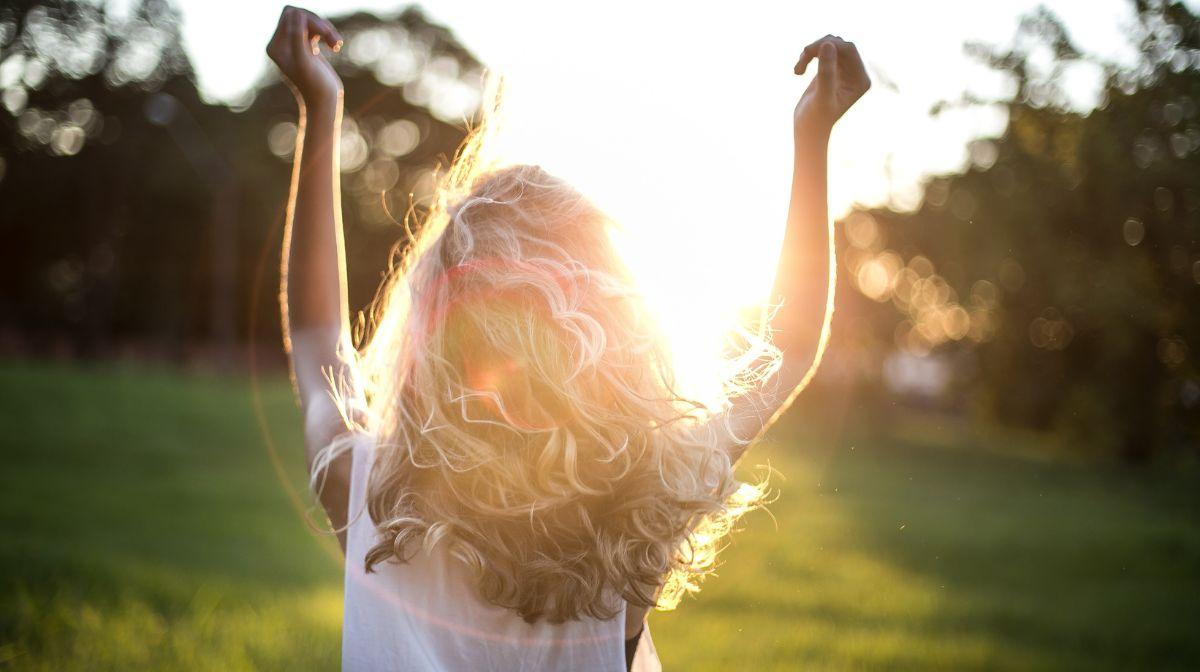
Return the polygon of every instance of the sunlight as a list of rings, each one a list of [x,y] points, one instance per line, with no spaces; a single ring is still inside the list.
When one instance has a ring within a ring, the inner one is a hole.
[[[506,79],[501,121],[488,149],[500,163],[533,162],[572,182],[617,222],[612,237],[665,332],[674,360],[681,393],[706,403],[720,399],[723,344],[742,312],[765,301],[772,281],[787,208],[790,151],[786,110],[779,118],[782,153],[775,148],[748,150],[738,145],[738,137],[718,135],[697,142],[692,123],[681,123],[682,133],[667,135],[634,111],[603,105],[575,110],[571,124],[545,125],[545,90],[521,87],[521,79]],[[671,107],[681,107],[680,98],[665,90],[642,102],[655,108],[655,118],[671,114]],[[783,166],[765,179],[763,170],[737,170],[748,158]],[[655,157],[630,158],[634,147],[656,147]],[[580,133],[579,128],[605,128],[602,134]]]
[[[673,248],[668,241],[658,241],[648,232],[641,235],[621,231],[614,234],[614,240],[638,281],[668,340],[681,393],[704,403],[712,403],[720,399],[722,390],[723,348],[727,335],[737,324],[739,311],[766,301],[770,278],[770,273],[756,273],[744,263],[726,263],[723,269],[719,248],[707,246],[699,250],[678,244]],[[773,255],[764,254],[759,268],[770,269],[774,264]],[[730,282],[713,282],[728,272]]]
[[[571,181],[625,227],[619,244],[670,336],[683,385],[697,397],[710,398],[717,379],[717,352],[738,311],[766,299],[783,230],[791,168],[790,112],[809,77],[795,77],[790,69],[803,44],[826,31],[847,33],[866,46],[867,66],[880,86],[842,121],[830,150],[830,211],[836,218],[854,202],[912,207],[920,197],[918,182],[922,175],[961,168],[967,139],[998,134],[1006,120],[994,110],[956,111],[931,119],[929,106],[968,89],[987,99],[1006,84],[961,57],[961,39],[950,33],[927,34],[916,49],[908,38],[925,19],[904,5],[873,7],[874,21],[864,21],[854,9],[806,5],[749,5],[732,12],[683,11],[677,6],[622,2],[599,4],[479,5],[426,0],[421,6],[450,27],[488,67],[506,77],[504,157],[507,161],[537,163]],[[221,21],[195,4],[187,7],[189,42],[201,63],[205,90],[234,92],[247,55],[237,52],[240,41],[210,49],[200,36],[214,34],[207,21]],[[1015,7],[951,8],[940,9],[981,39],[1001,39],[1011,32],[1017,13]],[[267,34],[277,10],[239,7],[239,15],[249,11]],[[342,11],[343,3],[314,0],[317,12]],[[387,0],[360,0],[355,6],[391,10]],[[390,140],[402,151],[412,139],[397,132]],[[925,66],[940,63],[939,77],[929,77]],[[1100,33],[1095,44],[1114,42]]]

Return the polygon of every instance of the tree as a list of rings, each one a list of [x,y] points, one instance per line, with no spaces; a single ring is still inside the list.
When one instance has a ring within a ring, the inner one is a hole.
[[[1167,446],[1195,450],[1200,433],[1200,372],[1195,361],[1200,341],[1200,154],[1200,22],[1182,3],[1138,1],[1135,37],[1141,56],[1136,65],[1121,67],[1079,53],[1059,19],[1044,9],[1024,18],[1012,48],[1001,50],[968,44],[968,52],[1008,75],[1016,84],[1012,99],[991,101],[966,99],[956,104],[1003,106],[1010,121],[1002,138],[978,140],[971,148],[971,164],[964,173],[930,178],[920,207],[910,214],[883,209],[854,212],[843,225],[848,248],[844,268],[855,291],[846,295],[846,313],[870,327],[869,343],[856,351],[880,363],[897,352],[948,357],[958,363],[954,393],[969,396],[973,408],[1000,420],[1062,431],[1084,450],[1141,461]],[[1097,67],[1104,76],[1103,100],[1087,115],[1072,110],[1060,80],[1068,67]]]
[[[278,308],[273,301],[278,232],[288,180],[296,104],[278,79],[268,74],[249,99],[233,107],[205,104],[197,91],[191,66],[180,46],[178,13],[167,0],[141,0],[122,18],[113,17],[105,5],[79,0],[10,3],[0,10],[0,152],[0,232],[7,244],[0,249],[0,329],[35,350],[62,349],[86,356],[106,356],[125,343],[179,360],[231,337],[246,341],[252,320],[262,341],[278,343]],[[363,306],[371,299],[401,230],[396,220],[409,208],[408,194],[428,186],[430,171],[454,152],[479,102],[480,64],[446,29],[430,24],[418,10],[410,9],[385,18],[361,13],[335,20],[348,42],[335,64],[347,84],[347,115],[343,160],[346,182],[346,221],[353,305]],[[250,305],[255,278],[264,278],[263,301]]]

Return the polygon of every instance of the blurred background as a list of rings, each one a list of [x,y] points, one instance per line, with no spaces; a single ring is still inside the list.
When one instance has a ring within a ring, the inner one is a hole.
[[[666,669],[1197,669],[1200,660],[1200,284],[1200,4],[1158,1],[849,3],[821,8],[773,4],[497,3],[488,7],[433,1],[413,5],[320,2],[347,40],[334,62],[346,85],[341,154],[352,307],[366,308],[399,240],[404,213],[426,207],[434,180],[478,112],[486,70],[506,76],[505,117],[495,151],[502,159],[538,162],[574,181],[625,225],[619,242],[668,328],[680,367],[698,390],[713,380],[728,327],[765,298],[786,212],[792,104],[805,85],[790,70],[803,45],[829,32],[857,42],[876,86],[836,129],[831,152],[831,201],[840,259],[833,339],[817,381],[744,467],[769,464],[779,499],[734,537],[718,576],[678,610],[650,618]],[[22,669],[332,669],[340,661],[341,571],[335,542],[311,530],[298,418],[285,373],[276,298],[280,233],[295,129],[295,104],[262,53],[282,5],[178,0],[8,0],[0,9],[0,668]]]

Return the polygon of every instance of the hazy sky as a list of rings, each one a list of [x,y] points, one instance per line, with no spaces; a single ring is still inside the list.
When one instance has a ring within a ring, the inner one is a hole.
[[[571,179],[627,226],[629,260],[684,334],[711,333],[736,307],[761,298],[769,284],[786,208],[790,175],[790,110],[809,79],[791,74],[803,45],[829,32],[857,42],[877,85],[837,127],[831,149],[831,206],[835,215],[856,201],[876,205],[891,195],[912,202],[920,175],[962,167],[968,139],[1000,133],[1006,119],[985,110],[928,116],[934,102],[959,97],[966,89],[985,95],[1003,92],[1005,82],[963,55],[964,40],[1007,43],[1021,14],[1037,6],[1036,0],[987,1],[939,0],[900,2],[659,2],[612,0],[591,3],[552,1],[459,2],[430,0],[420,2],[429,17],[451,28],[482,61],[508,79],[503,152],[512,159],[539,163]],[[283,3],[252,0],[181,0],[185,39],[207,96],[226,100],[253,85],[267,65],[263,50]],[[1043,2],[1062,17],[1079,47],[1123,61],[1132,55],[1122,30],[1132,18],[1128,0],[1064,0]],[[307,6],[319,13],[343,13],[361,8],[388,12],[402,4],[380,0],[341,2],[314,0]],[[1083,107],[1095,98],[1097,73],[1080,70],[1067,83]]]

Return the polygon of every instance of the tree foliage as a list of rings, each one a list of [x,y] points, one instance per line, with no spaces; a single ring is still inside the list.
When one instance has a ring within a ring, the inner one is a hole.
[[[5,240],[0,267],[0,333],[10,348],[62,350],[88,356],[106,356],[126,347],[181,359],[218,341],[246,341],[253,322],[260,342],[278,342],[278,308],[274,301],[279,238],[295,127],[295,103],[284,85],[271,74],[237,106],[207,104],[201,97],[179,34],[179,14],[167,0],[141,0],[120,17],[87,0],[11,3],[0,10],[0,178],[0,235]],[[400,233],[398,220],[430,185],[430,173],[455,150],[479,101],[480,64],[447,30],[429,23],[418,10],[410,9],[384,18],[362,13],[335,19],[348,44],[335,63],[346,84],[346,117],[342,159],[353,306],[369,303]]]
[[[975,140],[963,172],[931,177],[916,211],[859,210],[840,223],[843,283],[827,380],[849,379],[878,395],[885,389],[1012,423],[1059,430],[1085,451],[1143,459],[1165,447],[1196,446],[1200,428],[1200,79],[1200,21],[1183,3],[1139,0],[1130,34],[1139,55],[1135,63],[1105,63],[1076,49],[1064,24],[1044,9],[1027,16],[1008,48],[969,44],[966,52],[1008,77],[1013,95],[992,101],[966,96],[933,109],[939,115],[960,107],[992,106],[1010,119],[1002,137]],[[0,7],[0,319],[0,350],[49,348],[93,356],[109,356],[131,344],[182,359],[193,349],[252,337],[273,346],[278,336],[274,269],[295,128],[294,102],[285,87],[271,75],[233,107],[204,102],[181,44],[178,13],[167,0],[141,0],[119,16],[86,0],[19,0]],[[447,32],[411,9],[384,18],[362,13],[335,20],[348,43],[334,63],[346,83],[347,109],[342,158],[352,306],[368,304],[402,232],[397,220],[429,194],[431,171],[451,155],[479,101],[480,63]],[[1097,109],[1082,111],[1063,84],[1079,70],[1097,72],[1103,89]]]
[[[1012,46],[1004,50],[969,44],[968,52],[1011,78],[1015,95],[1005,100],[966,99],[934,109],[936,115],[953,105],[994,105],[1003,108],[1010,121],[1002,137],[975,141],[964,173],[931,177],[915,213],[878,209],[852,213],[844,223],[850,291],[843,298],[856,332],[845,353],[862,367],[904,372],[915,358],[945,362],[954,371],[947,399],[1006,422],[1062,430],[1082,450],[1140,460],[1165,447],[1195,447],[1200,434],[1200,233],[1200,21],[1184,4],[1142,1],[1132,34],[1140,55],[1136,64],[1116,65],[1085,56],[1073,45],[1065,25],[1045,9],[1025,18]],[[1082,66],[1102,74],[1103,90],[1100,105],[1088,113],[1076,112],[1063,85],[1065,71]]]

